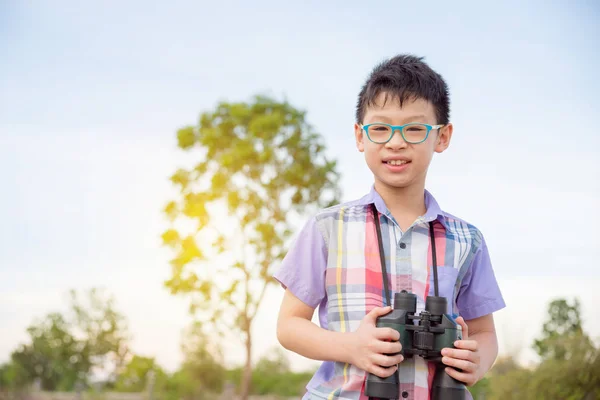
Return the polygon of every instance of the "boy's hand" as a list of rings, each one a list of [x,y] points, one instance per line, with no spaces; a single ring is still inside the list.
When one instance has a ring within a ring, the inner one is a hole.
[[[474,340],[468,340],[468,327],[462,317],[459,317],[455,320],[461,325],[463,334],[463,340],[458,340],[453,344],[457,347],[455,349],[447,348],[442,349],[442,362],[450,367],[455,367],[445,369],[448,374],[455,379],[464,383],[468,386],[474,385],[480,378],[479,374],[480,368],[480,355],[478,349],[478,343]]]
[[[377,318],[390,312],[393,307],[377,307],[370,311],[363,319],[359,327],[356,331],[351,333],[350,358],[350,363],[355,366],[383,378],[390,376],[397,370],[397,365],[404,360],[403,356],[398,354],[402,348],[400,341],[399,343],[400,336],[398,332],[390,328],[377,328],[376,325]],[[386,354],[397,354],[392,356]]]

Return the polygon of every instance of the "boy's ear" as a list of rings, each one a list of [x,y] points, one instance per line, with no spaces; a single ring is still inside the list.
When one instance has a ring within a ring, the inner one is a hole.
[[[435,152],[440,153],[444,151],[449,147],[453,131],[453,124],[449,123],[440,128],[440,129],[436,139]]]
[[[355,123],[354,125],[356,144],[357,148],[360,152],[364,152],[364,131],[358,123]]]

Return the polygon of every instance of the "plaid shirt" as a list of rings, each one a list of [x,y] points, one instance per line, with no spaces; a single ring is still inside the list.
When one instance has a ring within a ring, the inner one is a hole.
[[[367,313],[374,308],[386,305],[374,217],[369,205],[374,203],[381,216],[381,228],[391,296],[404,289],[417,295],[417,313],[424,309],[426,294],[433,295],[433,279],[429,230],[429,222],[434,221],[438,271],[439,293],[448,299],[450,313],[468,320],[486,315],[503,308],[505,304],[496,281],[483,236],[477,228],[442,211],[430,193],[425,192],[426,214],[418,218],[406,232],[402,231],[374,188],[368,194],[359,200],[338,205],[321,211],[307,222],[284,259],[274,278],[310,307],[319,307],[319,321],[322,328],[339,332],[354,332]],[[327,361],[323,363],[309,383],[304,399],[325,399],[366,400],[364,388],[367,372],[347,363]],[[428,399],[435,368],[420,357],[405,359],[399,366],[400,387],[398,398]]]

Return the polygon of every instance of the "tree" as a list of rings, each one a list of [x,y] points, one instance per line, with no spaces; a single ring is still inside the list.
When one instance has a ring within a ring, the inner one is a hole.
[[[491,400],[510,399],[528,399],[528,386],[531,380],[532,372],[531,370],[521,367],[512,356],[506,356],[498,359],[495,363],[484,383],[479,389],[480,393],[472,393],[475,400],[482,398]]]
[[[172,293],[191,297],[191,312],[201,314],[217,328],[241,333],[246,349],[246,362],[243,375],[242,398],[247,398],[251,376],[252,323],[268,285],[272,282],[268,269],[285,255],[284,246],[292,234],[294,218],[305,215],[314,207],[324,207],[337,203],[340,195],[336,162],[325,158],[322,139],[305,120],[305,114],[285,102],[279,102],[267,97],[258,96],[248,103],[220,103],[213,112],[206,112],[201,115],[198,126],[184,127],[177,132],[178,147],[189,152],[197,149],[199,162],[189,169],[179,168],[170,179],[180,189],[177,198],[166,205],[165,212],[174,225],[162,235],[164,243],[175,251],[172,262],[172,276],[165,283]]]
[[[225,380],[226,372],[223,362],[223,357],[221,349],[217,343],[212,342],[203,330],[201,323],[195,321],[184,333],[184,337],[182,343],[182,351],[184,355],[184,362],[181,369],[195,384],[194,393],[200,392],[206,395],[217,393],[221,391]]]
[[[86,383],[93,368],[107,368],[112,371],[118,366],[120,357],[126,353],[126,329],[123,316],[114,309],[114,299],[98,289],[92,289],[83,296],[87,303],[81,301],[81,296],[74,291],[70,292],[71,299],[70,312],[67,316],[60,313],[50,313],[44,318],[33,323],[27,330],[29,337],[29,343],[21,344],[11,355],[12,361],[1,375],[11,375],[10,382],[18,382],[18,387],[32,383],[37,378],[41,380],[42,390],[72,390],[78,381]]]
[[[504,366],[497,371],[495,366],[491,372],[489,382],[490,393],[485,398],[490,400],[513,399],[551,399],[588,400],[600,398],[600,353],[598,349],[587,345],[580,334],[567,337],[563,343],[569,357],[563,360],[551,358],[544,361],[533,369],[527,369],[512,363]]]
[[[570,338],[577,337],[589,346],[593,346],[588,336],[583,333],[579,302],[576,298],[572,305],[565,299],[556,299],[551,302],[548,307],[548,318],[543,327],[541,338],[535,340],[533,347],[543,360],[553,359],[558,360],[564,360],[569,357],[569,348],[568,343]]]
[[[92,288],[82,295],[74,290],[69,291],[73,323],[77,333],[84,338],[84,347],[82,351],[89,359],[91,366],[108,372],[109,382],[114,382],[129,353],[128,344],[129,339],[127,329],[126,319],[115,307],[115,298],[104,290],[96,288]]]
[[[600,351],[583,330],[578,301],[574,301],[572,305],[565,299],[556,299],[549,304],[547,321],[543,324],[543,332],[540,338],[534,341],[534,345],[541,357],[541,363],[534,368],[522,368],[511,358],[499,359],[490,372],[489,381],[489,392],[486,390],[486,399],[492,400],[501,399],[553,399],[586,400],[600,398]]]
[[[598,398],[600,394],[600,351],[594,344],[588,335],[583,331],[580,310],[580,303],[576,298],[571,305],[566,299],[556,299],[549,304],[548,311],[548,319],[544,324],[541,338],[535,340],[534,347],[542,359],[542,363],[537,368],[529,384],[530,390],[530,396],[536,396],[540,398],[554,398],[577,399]]]
[[[157,365],[154,358],[145,357],[137,355],[133,355],[131,359],[119,374],[115,384],[115,390],[122,392],[142,392],[148,387],[150,375],[153,374],[154,378],[154,388],[158,391],[162,390],[166,386],[168,378],[166,374],[161,367]]]
[[[294,375],[290,372],[289,361],[281,347],[279,346],[273,348],[259,360],[256,364],[253,375],[252,393],[257,395],[276,394],[299,395],[300,392],[290,378]],[[282,389],[291,389],[294,393],[281,393]],[[303,381],[300,386],[305,386],[308,381]]]
[[[27,384],[31,383],[32,378],[28,372],[20,365],[13,362],[9,362],[0,366],[0,390],[15,391],[25,388]]]
[[[23,382],[30,383],[35,379],[40,378],[42,390],[71,390],[76,382],[89,371],[90,365],[89,360],[82,351],[82,343],[71,334],[69,325],[62,315],[57,313],[51,313],[44,319],[34,324],[27,329],[32,343],[21,345],[11,356],[13,364],[22,372],[20,378]]]
[[[529,384],[530,390],[530,398],[559,399],[570,399],[574,400],[587,399],[600,399],[600,351],[591,344],[588,337],[583,332],[569,335],[563,334],[559,348],[567,355],[564,359],[552,358],[541,363],[536,370]]]
[[[290,368],[289,361],[286,356],[281,347],[277,345],[277,347],[272,348],[270,352],[261,358],[257,363],[255,368],[257,372],[267,374],[281,374],[285,373],[290,372]]]
[[[530,386],[534,372],[524,368],[518,367],[518,368],[511,370],[499,375],[493,375],[489,381],[489,387],[491,394],[484,399],[495,400],[512,399],[517,400],[540,399],[545,397],[534,396],[530,396],[531,391]]]

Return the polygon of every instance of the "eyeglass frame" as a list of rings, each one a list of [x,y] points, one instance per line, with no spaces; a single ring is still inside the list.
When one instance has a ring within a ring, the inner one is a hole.
[[[361,127],[365,132],[369,140],[374,143],[379,144],[384,144],[389,142],[393,138],[395,131],[399,130],[400,134],[404,141],[410,144],[418,144],[422,143],[427,140],[430,132],[434,129],[439,129],[445,126],[447,124],[436,125],[432,125],[421,123],[410,123],[402,125],[391,125],[391,124],[375,122],[370,124],[364,125],[361,124]],[[371,139],[368,130],[368,128],[373,125],[383,125],[387,126],[391,128],[391,132],[390,136],[387,141],[381,142],[377,142]],[[405,138],[404,133],[402,129],[408,126],[425,126],[427,129],[427,131],[424,139],[418,142],[409,141]]]

